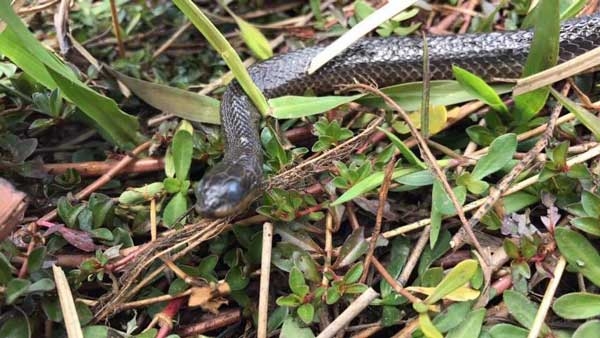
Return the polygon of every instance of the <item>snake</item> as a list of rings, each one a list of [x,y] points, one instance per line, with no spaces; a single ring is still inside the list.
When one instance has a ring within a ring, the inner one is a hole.
[[[288,95],[302,95],[309,92],[319,95],[332,93],[342,85],[360,82],[383,87],[402,83],[423,81],[423,38],[406,36],[362,38],[315,72],[309,75],[307,69],[313,57],[324,49],[326,45],[318,45],[304,48],[278,55],[249,67],[248,71],[251,78],[267,99]],[[196,210],[201,216],[209,218],[225,217],[244,211],[261,192],[263,175],[263,154],[259,134],[260,113],[235,79],[227,87],[222,97],[220,109],[221,126],[224,138],[224,155],[222,161],[213,166],[195,186]],[[519,78],[522,74],[534,35],[533,29],[521,30],[427,36],[427,40],[430,80],[453,79],[453,65],[463,68],[487,80],[502,78]],[[600,45],[600,14],[595,14],[565,21],[561,26],[559,37],[559,62],[567,61]]]

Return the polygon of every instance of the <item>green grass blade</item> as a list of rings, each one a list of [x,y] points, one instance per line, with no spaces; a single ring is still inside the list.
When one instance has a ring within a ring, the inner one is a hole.
[[[220,104],[218,100],[210,97],[174,87],[154,83],[130,77],[107,67],[103,67],[110,73],[126,85],[134,93],[140,98],[150,105],[164,112],[170,113],[190,121],[214,124],[220,124],[219,113]]]
[[[261,114],[266,115],[269,111],[269,107],[265,97],[251,79],[239,56],[215,26],[191,0],[172,0],[175,4],[197,28],[203,35],[214,49],[219,53],[230,69],[239,83],[255,105]]]

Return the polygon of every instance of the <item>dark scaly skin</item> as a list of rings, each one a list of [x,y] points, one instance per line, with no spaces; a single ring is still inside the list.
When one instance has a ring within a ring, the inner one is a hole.
[[[306,70],[312,58],[325,47],[321,46],[306,48],[274,57],[249,68],[250,76],[267,98],[289,95],[301,95],[309,90],[319,95],[333,92],[340,85],[357,82],[373,83],[380,87],[422,80],[422,39],[410,37],[364,38],[329,62],[314,74],[306,75]],[[197,203],[196,210],[205,217],[223,217],[244,210],[260,190],[262,178],[262,150],[258,132],[259,113],[236,81],[228,86],[223,96],[221,107],[221,120],[226,142],[224,159],[206,174],[196,188]],[[436,80],[453,78],[452,65],[457,65],[487,79],[496,78],[520,78],[533,35],[531,30],[427,37],[428,42],[431,78]],[[600,46],[600,14],[565,22],[561,28],[560,41],[560,63]]]

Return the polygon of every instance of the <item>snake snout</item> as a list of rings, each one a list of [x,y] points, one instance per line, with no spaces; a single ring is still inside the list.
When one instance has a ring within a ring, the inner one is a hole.
[[[204,178],[198,185],[195,192],[197,200],[195,208],[198,213],[205,217],[215,218],[227,216],[239,210],[243,201],[245,195],[247,194],[242,183],[239,179],[233,179],[229,177],[222,179],[218,176],[209,177]]]

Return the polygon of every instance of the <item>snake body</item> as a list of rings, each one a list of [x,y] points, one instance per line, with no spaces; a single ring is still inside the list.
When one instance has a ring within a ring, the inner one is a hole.
[[[308,75],[306,71],[312,58],[325,47],[319,46],[305,48],[277,56],[257,64],[248,69],[250,76],[267,98],[289,95],[301,95],[310,90],[318,95],[330,93],[341,85],[357,82],[373,83],[380,87],[422,80],[423,42],[421,38],[407,37],[387,37],[383,38],[369,38],[361,40],[333,59],[314,74]],[[258,126],[260,116],[255,107],[237,82],[233,81],[227,88],[223,96],[221,106],[221,119],[225,142],[225,152],[223,160],[212,168],[196,186],[197,212],[206,217],[223,217],[242,210],[255,198],[261,187],[263,158]],[[457,65],[486,79],[499,78],[517,78],[521,75],[533,36],[532,30],[519,30],[515,31],[427,37],[431,79],[452,79],[452,65]],[[600,45],[600,14],[567,21],[561,26],[559,62],[568,60]]]

